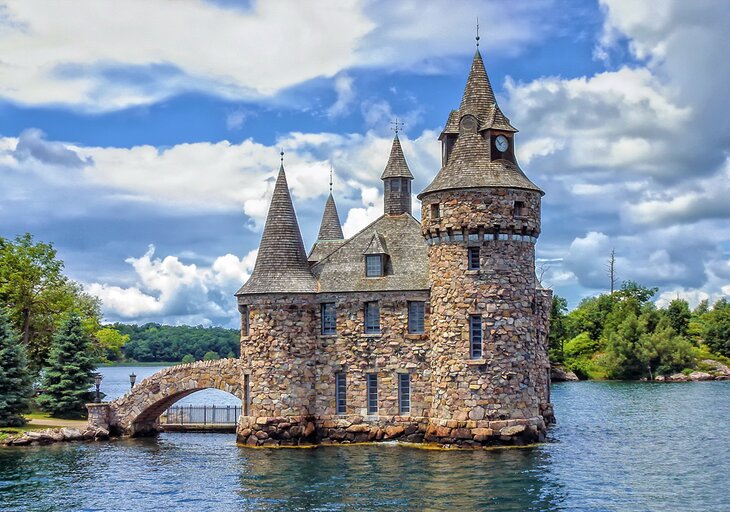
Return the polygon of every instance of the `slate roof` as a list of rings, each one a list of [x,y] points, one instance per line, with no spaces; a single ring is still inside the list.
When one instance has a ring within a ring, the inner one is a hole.
[[[428,290],[427,245],[421,233],[421,224],[408,213],[400,215],[384,215],[345,242],[327,257],[312,266],[312,272],[319,281],[318,292],[339,292],[417,290]],[[385,276],[366,278],[365,273],[364,255],[373,241],[374,236],[387,252]]]
[[[307,293],[314,292],[316,288],[315,280],[310,271],[299,228],[288,187],[283,163],[279,171],[272,197],[253,273],[249,279],[235,295],[240,295],[264,293]]]
[[[397,134],[396,132],[392,145],[388,161],[384,170],[381,176],[381,179],[394,178],[406,178],[413,179],[413,176],[409,168],[403,153],[402,148]]]
[[[339,217],[333,195],[332,195],[331,191],[326,201],[322,219],[318,236],[318,241],[325,240],[340,240],[344,238]]]
[[[487,142],[480,134],[473,132],[460,134],[446,164],[439,172],[432,182],[418,195],[419,200],[425,195],[439,190],[488,187],[493,188],[516,188],[536,191],[544,195],[541,189],[531,182],[516,164],[510,161],[502,159],[492,161],[490,157],[490,150]]]
[[[388,254],[387,244],[383,236],[376,229],[374,233],[371,238],[370,242],[363,253],[369,255]]]

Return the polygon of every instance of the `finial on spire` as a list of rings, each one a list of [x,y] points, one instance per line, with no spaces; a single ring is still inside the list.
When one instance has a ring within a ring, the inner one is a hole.
[[[404,123],[396,118],[395,120],[390,123],[392,125],[391,130],[394,131],[396,136],[397,136],[400,130],[404,125]]]
[[[280,154],[281,160],[281,164],[283,167],[284,152],[283,148],[282,147]]]
[[[332,194],[333,188],[333,168],[331,164],[330,164],[329,183],[329,188],[330,194]]]
[[[476,19],[476,46],[478,49],[479,45],[480,38],[479,33],[479,25],[478,16]]]

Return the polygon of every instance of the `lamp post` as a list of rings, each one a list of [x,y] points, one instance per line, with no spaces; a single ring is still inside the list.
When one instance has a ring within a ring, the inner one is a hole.
[[[133,389],[134,386],[136,381],[136,375],[134,372],[129,375],[130,389],[130,390]]]
[[[96,389],[96,391],[94,403],[100,403],[100,386],[103,379],[103,377],[101,373],[96,373],[94,376],[94,381]]]

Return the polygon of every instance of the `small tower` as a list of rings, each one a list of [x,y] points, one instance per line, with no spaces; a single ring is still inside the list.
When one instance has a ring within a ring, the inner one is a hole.
[[[344,241],[344,237],[338,213],[333,194],[332,169],[330,170],[329,195],[326,201],[320,226],[318,237],[310,252],[308,259],[309,263],[313,264],[321,260],[330,254],[340,246]]]
[[[547,348],[547,316],[550,294],[542,291],[535,277],[535,243],[540,232],[540,203],[543,192],[528,179],[517,164],[513,148],[516,130],[499,108],[480,54],[477,48],[458,112],[451,112],[442,135],[442,168],[434,179],[419,196],[422,201],[422,231],[429,246],[429,276],[431,284],[431,330],[433,382],[432,418],[497,422],[515,420],[512,424],[525,425],[526,436],[537,440],[550,418]]]
[[[244,398],[243,412],[239,427],[239,434],[252,426],[250,420],[263,417],[303,417],[311,413],[314,398],[312,388],[314,340],[310,327],[315,317],[310,305],[316,288],[316,281],[310,270],[284,170],[282,153],[282,163],[278,173],[254,269],[251,276],[236,294],[241,318],[241,358],[244,371],[242,386]]]
[[[404,156],[398,135],[398,122],[396,122],[395,134],[388,161],[381,177],[384,183],[384,213],[387,215],[400,215],[404,213],[411,213],[411,184],[413,177]]]

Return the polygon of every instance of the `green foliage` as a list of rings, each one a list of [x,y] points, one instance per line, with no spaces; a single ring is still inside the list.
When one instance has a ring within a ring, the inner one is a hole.
[[[556,295],[553,296],[550,314],[550,329],[548,337],[549,341],[549,349],[556,354],[554,359],[561,362],[563,358],[563,343],[566,336],[565,314],[567,311],[567,299]]]
[[[149,323],[141,326],[122,324],[116,324],[107,326],[130,338],[122,350],[126,359],[144,362],[163,361],[180,361],[185,356],[189,354],[193,356],[194,360],[202,360],[207,352],[215,352],[219,354],[226,354],[233,353],[236,358],[240,352],[240,333],[236,330],[219,327],[185,326],[167,326],[153,323]]]
[[[45,370],[42,382],[43,393],[38,397],[37,402],[42,409],[57,417],[82,417],[85,411],[85,405],[91,398],[90,388],[94,380],[94,365],[90,350],[90,340],[88,334],[84,332],[81,318],[73,312],[54,335],[49,357],[49,365]]]
[[[676,334],[672,327],[668,326],[660,329],[651,334],[645,335],[642,339],[642,350],[643,356],[646,361],[652,377],[657,374],[662,375],[672,374],[694,365],[696,356],[694,346],[683,337]]]
[[[569,358],[575,358],[580,356],[593,354],[599,349],[599,342],[592,340],[587,332],[583,332],[566,343],[564,348],[565,356]]]
[[[102,352],[100,360],[109,361],[119,361],[122,357],[122,348],[130,339],[129,335],[122,334],[118,331],[108,327],[106,327],[99,330],[94,334],[98,345]]]
[[[637,301],[640,306],[642,306],[648,302],[655,295],[658,290],[656,287],[650,288],[645,287],[633,281],[629,280],[623,282],[620,289],[614,294],[621,300],[633,299]]]
[[[32,391],[32,382],[30,373],[28,369],[22,345],[20,345],[18,335],[11,326],[4,309],[0,307],[0,426],[21,426],[26,422],[21,414],[27,410],[28,405]]]
[[[714,305],[712,310],[704,314],[702,318],[704,326],[703,331],[705,343],[711,350],[725,357],[730,357],[730,304],[726,299],[722,299]]]
[[[30,365],[35,373],[45,365],[53,335],[69,312],[75,312],[80,316],[87,333],[91,334],[98,328],[100,316],[100,303],[98,299],[85,293],[80,285],[68,279],[63,273],[63,262],[56,258],[56,251],[50,243],[34,242],[32,235],[27,233],[12,240],[0,237],[0,302],[7,305],[11,323],[21,334],[22,343],[25,345]]]
[[[669,319],[670,324],[675,333],[681,336],[685,336],[688,330],[690,321],[692,315],[687,301],[680,299],[676,299],[671,301],[666,311],[666,314]]]
[[[644,333],[636,314],[630,313],[616,329],[608,335],[605,361],[608,375],[612,378],[625,379],[635,379],[643,376],[647,361],[641,343],[641,338]]]
[[[186,354],[181,360],[181,362],[185,364],[187,363],[191,363],[196,361],[195,357],[191,354]]]
[[[217,352],[213,351],[209,351],[204,354],[203,360],[206,361],[219,360],[220,358],[219,354]]]

